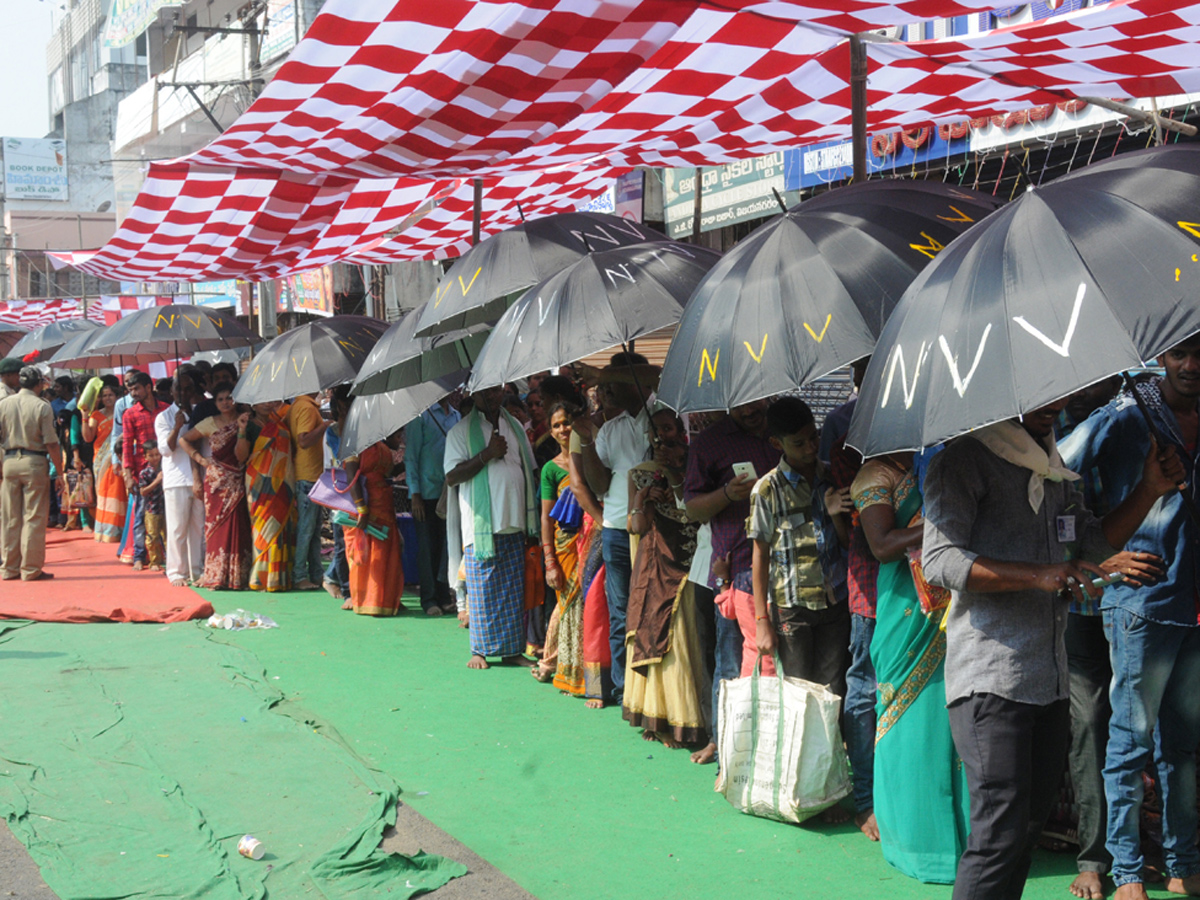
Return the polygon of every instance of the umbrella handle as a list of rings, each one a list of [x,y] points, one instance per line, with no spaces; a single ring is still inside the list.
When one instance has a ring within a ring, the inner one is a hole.
[[[632,374],[635,386],[639,394],[643,407],[647,413],[648,422],[652,438],[652,443],[658,443],[658,434],[657,429],[653,421],[653,416],[648,403],[648,397],[643,389],[637,374],[637,369],[630,356],[629,346],[626,342],[622,342],[622,348],[626,355],[626,360]]]
[[[1131,393],[1152,437],[1156,441],[1160,448],[1166,446],[1166,440],[1151,418],[1149,410],[1144,400],[1140,395],[1132,378],[1126,371],[1122,376],[1127,390]],[[1185,481],[1177,485],[1183,504],[1188,511],[1194,523],[1200,525],[1200,511],[1189,491],[1189,483]]]

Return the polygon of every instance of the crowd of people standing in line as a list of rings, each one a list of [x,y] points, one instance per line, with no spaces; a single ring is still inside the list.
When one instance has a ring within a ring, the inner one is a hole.
[[[1068,887],[1076,897],[1103,898],[1109,873],[1120,900],[1142,900],[1146,881],[1163,879],[1172,893],[1200,893],[1197,841],[1194,703],[1200,660],[1195,577],[1197,527],[1175,485],[1192,492],[1200,430],[1200,338],[1175,347],[1160,360],[1166,374],[1137,385],[1161,435],[1155,442],[1131,395],[1112,379],[1023,417],[977,430],[941,448],[862,461],[844,442],[855,399],[832,412],[819,431],[809,408],[794,396],[743,405],[711,421],[689,423],[642,394],[655,372],[634,354],[618,354],[596,380],[589,405],[569,378],[548,375],[533,382],[545,416],[535,461],[503,388],[479,392],[468,417],[447,429],[445,468],[451,506],[449,583],[458,585],[459,619],[471,630],[469,667],[522,662],[521,644],[538,655],[532,676],[592,705],[621,704],[624,718],[647,738],[689,748],[696,763],[713,761],[720,727],[717,686],[774,656],[785,675],[823,684],[844,698],[843,734],[852,768],[854,821],[897,870],[924,882],[955,883],[955,898],[1018,897],[1068,763],[1078,813],[1079,875]],[[1162,860],[1147,864],[1141,829],[1144,772],[1151,771],[1163,800]],[[528,610],[521,575],[535,541],[541,543],[550,615]],[[823,820],[848,818],[836,807]]]
[[[618,354],[582,382],[562,374],[535,376],[524,399],[505,386],[445,399],[396,434],[349,459],[339,458],[339,435],[350,405],[346,387],[333,390],[327,419],[313,397],[236,409],[233,366],[182,366],[165,394],[141,371],[105,377],[92,403],[81,408],[70,380],[53,385],[59,409],[35,398],[46,388],[37,369],[16,367],[20,391],[0,403],[4,467],[3,578],[44,576],[16,508],[31,466],[91,468],[97,491],[89,527],[135,569],[163,569],[172,584],[236,590],[326,590],[359,613],[382,616],[404,612],[402,550],[391,486],[400,444],[417,535],[421,608],[429,615],[455,614],[469,634],[469,668],[531,663],[532,677],[596,707],[614,704],[647,739],[690,749],[694,763],[713,762],[718,744],[720,681],[749,674],[755,665],[826,686],[844,699],[843,732],[852,769],[854,821],[899,871],[925,882],[955,883],[955,898],[1018,897],[1067,759],[1079,813],[1078,897],[1102,897],[1110,870],[1119,900],[1141,900],[1150,877],[1139,831],[1144,770],[1154,770],[1163,803],[1162,876],[1173,893],[1200,893],[1195,754],[1200,738],[1193,692],[1200,674],[1200,620],[1196,612],[1196,528],[1176,485],[1192,492],[1200,435],[1199,338],[1172,349],[1160,361],[1166,374],[1136,387],[1147,414],[1111,380],[1013,421],[996,423],[934,450],[861,460],[844,442],[855,399],[830,413],[820,431],[810,409],[796,396],[749,403],[692,426],[648,395],[657,371],[635,353]],[[307,495],[330,460],[350,476],[358,521],[333,529],[335,550],[327,567],[321,555],[322,512]],[[823,820],[844,821],[851,815],[835,806]],[[0,375],[10,389],[14,367],[5,360]]]
[[[7,390],[20,398],[11,410],[38,425],[4,429],[5,460],[34,459],[38,473],[22,493],[14,476],[4,514],[4,578],[53,578],[43,569],[46,527],[90,530],[98,542],[115,544],[118,559],[136,571],[163,572],[171,585],[227,590],[289,591],[326,589],[358,613],[389,616],[400,610],[404,583],[390,478],[394,462],[392,448],[382,441],[344,464],[362,472],[353,491],[361,506],[360,522],[375,528],[338,530],[335,554],[326,565],[320,540],[325,511],[309,500],[309,493],[327,466],[327,454],[337,460],[339,430],[350,405],[346,389],[333,392],[333,416],[326,420],[313,395],[239,408],[232,398],[239,372],[233,364],[181,364],[173,377],[155,383],[146,372],[129,368],[121,378],[106,374],[84,391],[69,375],[48,382],[39,368],[4,359],[0,366]],[[87,472],[94,487],[94,499],[85,507],[69,507],[67,476]],[[10,545],[29,549],[23,554],[7,552]]]

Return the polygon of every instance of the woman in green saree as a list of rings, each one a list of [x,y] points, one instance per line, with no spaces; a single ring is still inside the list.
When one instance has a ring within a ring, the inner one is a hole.
[[[951,737],[944,688],[945,635],[940,626],[946,609],[941,599],[926,592],[923,604],[909,562],[910,551],[918,557],[922,538],[921,498],[909,453],[869,459],[853,482],[852,493],[872,553],[880,560],[876,627],[870,649],[878,684],[874,782],[874,806],[884,858],[902,873],[926,883],[952,883],[968,832],[969,800],[962,766]]]

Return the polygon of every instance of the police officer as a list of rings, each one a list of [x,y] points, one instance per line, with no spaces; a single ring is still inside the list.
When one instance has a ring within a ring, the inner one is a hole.
[[[0,399],[16,394],[19,390],[19,374],[22,364],[18,358],[12,357],[0,358]]]
[[[21,579],[31,581],[53,578],[51,574],[43,570],[51,484],[49,473],[51,460],[59,473],[65,471],[50,404],[40,398],[43,382],[41,370],[27,365],[19,371],[20,391],[0,401],[0,446],[3,450],[3,477],[0,488],[0,578],[7,580]]]

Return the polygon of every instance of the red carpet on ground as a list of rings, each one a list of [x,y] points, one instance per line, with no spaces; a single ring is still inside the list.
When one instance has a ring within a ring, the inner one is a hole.
[[[213,615],[212,605],[188,588],[170,586],[162,572],[136,572],[116,559],[116,545],[97,543],[91,533],[75,532],[64,533],[53,528],[48,535],[45,571],[53,573],[54,579],[29,582],[17,580],[0,582],[0,618],[14,618],[53,622],[179,622]]]

